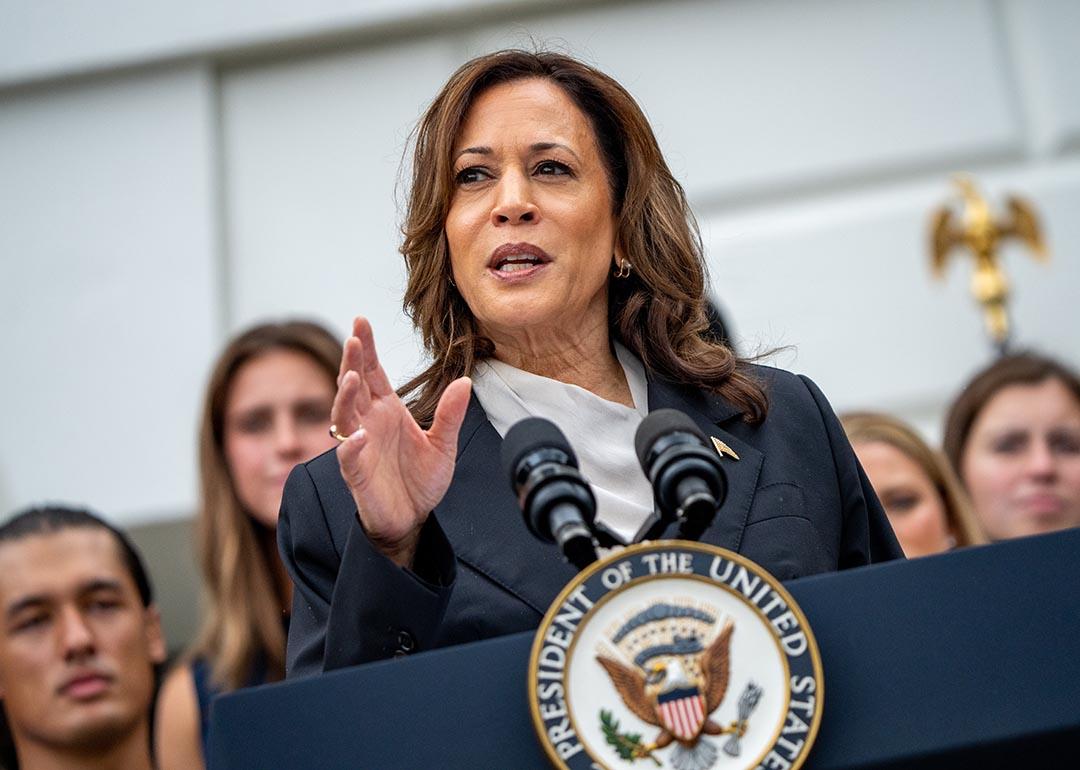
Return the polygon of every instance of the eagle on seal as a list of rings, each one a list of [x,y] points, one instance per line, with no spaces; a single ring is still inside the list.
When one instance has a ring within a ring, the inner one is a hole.
[[[719,707],[728,689],[730,662],[730,641],[734,627],[730,617],[715,638],[704,651],[697,637],[675,637],[672,644],[645,652],[634,659],[638,667],[628,666],[604,655],[598,655],[597,660],[607,672],[625,705],[642,720],[661,729],[654,742],[647,747],[648,751],[664,748],[676,740],[684,750],[679,754],[708,754],[688,763],[686,767],[710,767],[716,756],[715,749],[707,744],[698,746],[702,734],[717,735],[740,731],[737,723],[725,728],[711,720],[708,716]]]

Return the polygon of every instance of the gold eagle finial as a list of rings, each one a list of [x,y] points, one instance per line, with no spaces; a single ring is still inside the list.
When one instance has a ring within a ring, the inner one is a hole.
[[[989,203],[980,193],[971,177],[959,174],[953,177],[962,204],[959,213],[948,203],[937,208],[931,214],[930,247],[932,268],[936,278],[943,278],[947,259],[956,250],[963,249],[973,254],[976,263],[971,283],[971,293],[983,308],[986,327],[993,340],[1002,351],[1006,348],[1010,332],[1008,313],[1009,284],[1000,264],[1000,249],[1003,243],[1012,240],[1021,240],[1038,260],[1047,261],[1048,255],[1038,218],[1032,205],[1018,196],[1010,195],[1006,197],[1007,216],[995,218]]]

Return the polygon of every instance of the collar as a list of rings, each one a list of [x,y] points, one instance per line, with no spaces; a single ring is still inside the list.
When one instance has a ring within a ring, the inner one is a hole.
[[[501,440],[474,394],[470,402],[459,436],[458,454],[453,481],[444,499],[436,508],[435,515],[460,560],[519,598],[542,615],[552,600],[576,573],[553,545],[540,542],[528,532],[508,480],[503,477],[500,461]],[[648,384],[648,411],[664,408],[678,409],[692,418],[707,436],[719,438],[735,451],[741,459],[723,458],[728,481],[728,494],[712,526],[705,533],[702,540],[737,552],[740,545],[764,457],[763,453],[720,427],[740,414],[734,406],[717,397],[649,375]]]

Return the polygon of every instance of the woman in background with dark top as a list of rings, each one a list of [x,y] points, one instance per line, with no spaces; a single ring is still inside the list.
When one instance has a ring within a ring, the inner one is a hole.
[[[210,702],[216,694],[284,678],[286,627],[293,592],[276,547],[275,531],[284,481],[292,467],[319,454],[335,443],[328,434],[337,367],[343,352],[340,342],[324,328],[309,322],[295,321],[258,325],[237,336],[222,352],[210,376],[201,421],[199,443],[201,503],[195,526],[204,586],[204,619],[198,639],[163,683],[157,706],[155,737],[157,762],[160,770],[195,770],[203,766]]]
[[[615,80],[569,56],[506,50],[469,61],[453,75],[418,125],[402,250],[408,270],[405,304],[433,362],[396,394],[379,362],[370,323],[359,317],[345,346],[333,416],[342,445],[294,471],[285,487],[279,533],[282,554],[296,589],[288,652],[288,676],[308,675],[347,665],[534,628],[557,593],[575,573],[556,550],[529,535],[499,460],[503,434],[526,415],[550,419],[566,434],[597,497],[597,519],[609,529],[631,537],[653,511],[653,492],[634,454],[634,433],[647,413],[665,407],[685,412],[705,434],[726,445],[728,498],[701,540],[741,552],[784,580],[903,555],[832,411],[814,383],[790,373],[744,363],[707,333],[705,265],[699,235],[681,187],[671,175],[647,120],[634,99]]]
[[[967,496],[945,458],[926,444],[912,428],[896,418],[880,413],[859,412],[840,415],[842,425],[888,516],[891,526],[908,558],[944,552],[953,548],[985,543]]]
[[[1080,376],[1059,361],[1033,353],[1020,353],[1002,357],[976,375],[953,402],[947,414],[943,449],[971,497],[980,525],[991,540],[1000,540],[1080,526]]]

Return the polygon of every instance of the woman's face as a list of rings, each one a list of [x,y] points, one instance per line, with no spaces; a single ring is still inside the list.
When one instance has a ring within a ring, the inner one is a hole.
[[[248,360],[237,370],[227,391],[224,418],[224,455],[239,501],[254,519],[267,528],[276,527],[283,487],[288,474],[296,464],[309,460],[337,443],[328,433],[330,411],[334,395],[334,386],[327,374],[308,355],[290,350],[272,350]]]
[[[456,186],[445,225],[454,281],[484,333],[496,341],[537,332],[607,328],[607,281],[612,267],[616,225],[610,187],[601,154],[588,119],[559,87],[543,79],[527,79],[490,87],[473,102],[454,145],[452,160]]]
[[[1059,379],[1051,378],[1037,384],[1017,384],[1002,388],[984,406],[974,420],[962,453],[960,471],[982,525],[991,539],[1004,539],[1080,526],[1080,404]]]
[[[954,542],[948,524],[945,505],[933,482],[918,463],[894,446],[882,441],[869,441],[853,444],[856,454],[883,505],[891,525],[906,555],[910,558],[943,552],[949,549]]]

